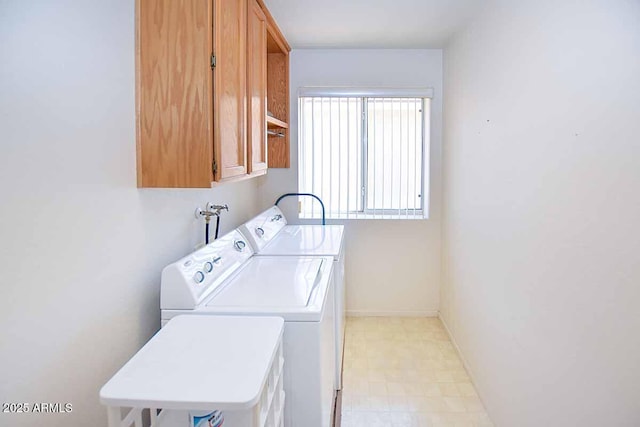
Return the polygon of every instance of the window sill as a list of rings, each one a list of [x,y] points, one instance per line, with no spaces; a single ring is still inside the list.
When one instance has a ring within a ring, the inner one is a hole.
[[[326,220],[411,220],[425,220],[429,218],[421,213],[416,212],[416,214],[377,214],[359,213],[337,214],[326,214]],[[321,220],[322,218],[321,214],[311,214],[299,213],[299,219],[310,220]]]

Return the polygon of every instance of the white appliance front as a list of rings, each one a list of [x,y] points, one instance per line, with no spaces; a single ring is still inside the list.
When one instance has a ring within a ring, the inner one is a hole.
[[[334,395],[335,349],[333,263],[332,257],[252,257],[253,252],[241,234],[235,231],[164,269],[162,279],[162,321],[164,325],[172,317],[182,314],[279,316],[285,320],[284,337],[284,385],[287,398],[285,405],[285,427],[330,427]],[[185,303],[192,296],[192,304]]]
[[[342,387],[342,365],[343,361],[346,318],[346,295],[345,272],[344,225],[288,225],[285,217],[278,207],[273,206],[242,225],[240,230],[250,243],[258,256],[331,256],[334,260],[334,280],[336,317],[336,370],[334,387],[339,391]]]

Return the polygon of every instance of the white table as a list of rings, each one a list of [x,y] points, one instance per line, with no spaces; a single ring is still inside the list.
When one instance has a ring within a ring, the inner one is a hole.
[[[253,317],[185,315],[174,318],[163,328],[106,383],[100,392],[100,401],[108,407],[109,427],[144,427],[143,418],[150,418],[152,427],[188,427],[193,425],[193,415],[203,415],[216,410],[224,411],[224,427],[275,427],[280,426],[284,404],[284,392],[282,386],[283,354],[282,349],[283,319],[276,317]],[[144,416],[146,410],[150,415]]]

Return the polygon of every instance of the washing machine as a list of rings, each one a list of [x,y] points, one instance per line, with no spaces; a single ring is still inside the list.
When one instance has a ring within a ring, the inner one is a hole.
[[[255,256],[251,246],[239,231],[235,230],[163,269],[161,281],[161,315],[163,325],[176,316],[184,314],[213,315],[276,316],[284,318],[284,386],[286,397],[284,423],[286,427],[329,427],[332,421],[334,396],[335,352],[335,304],[332,257],[300,257]],[[215,340],[215,336],[202,338]]]
[[[328,256],[332,258],[334,263],[334,280],[336,317],[335,331],[336,367],[334,385],[336,390],[340,390],[342,386],[342,367],[344,348],[344,343],[346,304],[344,233],[344,225],[288,225],[282,211],[274,205],[238,228],[248,240],[258,256]]]

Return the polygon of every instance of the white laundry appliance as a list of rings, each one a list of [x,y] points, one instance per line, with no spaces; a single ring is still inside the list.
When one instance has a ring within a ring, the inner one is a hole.
[[[254,252],[241,233],[236,230],[166,267],[162,272],[161,287],[161,313],[163,325],[175,316],[183,314],[260,316],[278,316],[284,318],[284,388],[286,395],[284,426],[289,427],[330,427],[334,403],[335,339],[333,257],[253,257]]]
[[[273,206],[247,222],[239,228],[243,235],[247,237],[258,256],[330,256],[334,261],[334,280],[336,317],[336,362],[335,385],[336,390],[340,390],[342,386],[342,367],[344,347],[346,288],[344,274],[345,259],[344,250],[344,225],[287,225],[287,221],[282,212],[277,206]]]

